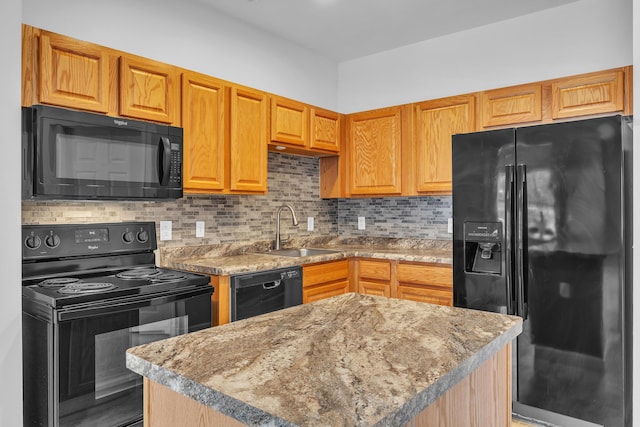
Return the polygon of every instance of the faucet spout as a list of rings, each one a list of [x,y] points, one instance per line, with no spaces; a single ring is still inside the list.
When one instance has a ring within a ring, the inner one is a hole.
[[[279,250],[281,247],[280,221],[280,214],[283,209],[289,209],[292,215],[292,222],[294,226],[298,226],[298,221],[295,212],[293,208],[290,204],[284,204],[278,208],[276,214],[276,234],[274,248],[275,250]]]

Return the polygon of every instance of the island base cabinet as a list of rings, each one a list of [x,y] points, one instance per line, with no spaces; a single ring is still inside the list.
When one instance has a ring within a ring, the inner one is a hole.
[[[434,402],[417,415],[405,425],[409,427],[448,426],[482,427],[487,426],[504,427],[511,426],[511,344],[507,344],[490,358],[458,383],[446,391]],[[243,426],[244,424],[172,390],[158,383],[144,378],[144,427],[167,427],[182,426],[217,427],[221,426],[230,427]]]

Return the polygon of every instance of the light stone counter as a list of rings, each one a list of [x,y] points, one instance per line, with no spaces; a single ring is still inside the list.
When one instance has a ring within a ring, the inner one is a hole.
[[[452,256],[451,243],[446,241],[431,241],[407,239],[367,238],[342,239],[335,238],[320,238],[289,242],[285,247],[303,247],[333,250],[337,253],[298,257],[288,257],[265,254],[268,250],[268,242],[255,242],[251,244],[234,244],[167,248],[162,251],[159,262],[161,266],[211,275],[221,276],[315,263],[353,257],[372,258],[428,263],[452,264]]]
[[[521,318],[492,313],[350,293],[343,295],[136,347],[127,351],[127,367],[150,380],[176,392],[179,399],[185,396],[212,410],[248,425],[295,426],[400,426],[411,420],[495,355],[507,348],[505,367],[510,364],[510,343],[522,330]],[[497,411],[510,418],[510,375],[506,375],[504,407]],[[161,414],[158,419],[168,419],[170,405],[155,406],[151,403],[148,410]],[[466,410],[483,405],[456,403]]]

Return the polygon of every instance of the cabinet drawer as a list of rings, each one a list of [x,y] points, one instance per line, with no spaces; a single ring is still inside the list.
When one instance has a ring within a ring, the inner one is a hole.
[[[407,283],[420,284],[441,287],[452,288],[452,268],[447,266],[422,265],[412,264],[406,264],[400,263],[398,266],[397,275],[399,283]]]
[[[303,289],[303,302],[304,304],[339,295],[344,294],[349,292],[349,285],[347,279],[337,282],[320,285]]]
[[[398,285],[398,298],[408,300],[443,305],[452,306],[453,294],[451,290],[435,289],[418,285]]]
[[[315,265],[303,266],[303,283],[305,287],[340,280],[348,279],[348,263],[347,259],[333,262],[316,264]]]
[[[359,278],[367,278],[383,280],[390,280],[391,276],[390,262],[386,261],[359,260]]]

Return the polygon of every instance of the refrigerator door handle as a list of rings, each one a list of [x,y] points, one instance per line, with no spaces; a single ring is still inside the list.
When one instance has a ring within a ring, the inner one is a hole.
[[[520,163],[517,167],[516,182],[517,206],[516,204],[516,222],[515,226],[516,232],[516,248],[515,252],[516,264],[515,298],[516,304],[516,315],[520,316],[524,319],[527,319],[526,294],[528,277],[525,273],[527,270],[527,265],[526,253],[528,233],[527,202],[527,192],[526,165]]]
[[[504,251],[505,261],[505,276],[506,294],[507,314],[516,314],[514,304],[514,275],[513,244],[514,202],[514,192],[515,170],[514,165],[505,165],[505,214],[504,218],[505,224],[505,247]]]

